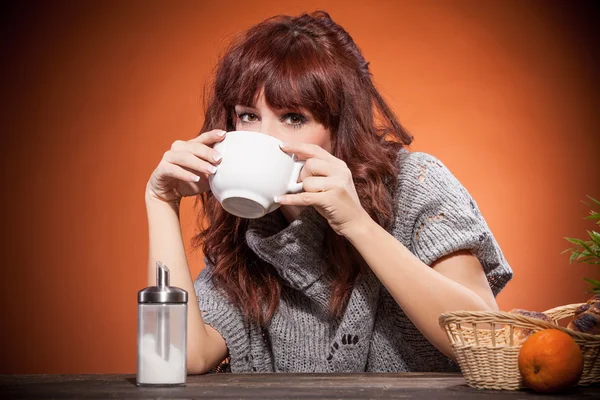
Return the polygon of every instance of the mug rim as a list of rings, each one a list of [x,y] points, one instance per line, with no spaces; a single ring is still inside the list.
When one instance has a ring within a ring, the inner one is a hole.
[[[265,133],[260,132],[256,131],[240,130],[236,130],[232,131],[227,131],[225,136],[236,133],[249,134],[247,133],[253,134],[257,134],[264,137],[268,138],[271,140],[275,141],[279,144],[283,143],[281,140],[274,137]]]

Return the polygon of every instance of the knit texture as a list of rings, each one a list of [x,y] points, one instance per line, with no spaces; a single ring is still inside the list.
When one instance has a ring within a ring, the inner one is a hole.
[[[323,271],[322,248],[327,222],[314,208],[309,207],[289,225],[278,210],[250,223],[246,235],[247,244],[261,259],[274,266],[282,282],[280,305],[267,329],[246,323],[242,315],[213,284],[211,277],[212,266],[208,263],[194,284],[204,322],[214,327],[226,341],[230,356],[231,372],[350,372],[457,371],[457,365],[435,348],[418,330],[372,272],[368,272],[357,279],[343,315],[336,318],[329,313],[330,283]],[[395,194],[394,222],[388,231],[428,266],[441,257],[460,250],[469,250],[480,260],[492,291],[496,296],[512,277],[512,271],[472,197],[440,160],[430,155],[401,149],[398,157],[399,173]]]

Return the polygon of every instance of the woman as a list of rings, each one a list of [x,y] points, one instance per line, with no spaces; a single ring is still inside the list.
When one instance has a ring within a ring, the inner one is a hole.
[[[425,153],[412,153],[404,149],[412,140],[374,87],[368,65],[350,36],[324,12],[271,18],[250,29],[231,46],[219,63],[201,134],[190,141],[176,141],[151,176],[145,191],[150,233],[149,282],[154,282],[155,262],[160,259],[171,268],[171,283],[190,292],[188,332],[188,372],[206,373],[228,356],[232,372],[441,371],[456,370],[450,345],[437,320],[440,313],[453,310],[497,310],[495,297],[513,274],[471,196],[440,161]],[[279,197],[280,209],[257,220],[243,220],[225,212],[210,193],[207,178],[217,170],[221,156],[211,147],[233,130],[254,130],[276,137],[285,143],[281,150],[307,160],[300,177],[305,192]],[[205,253],[206,267],[192,285],[182,241],[178,216],[180,198],[196,195],[203,212],[199,220],[207,224],[194,241]]]

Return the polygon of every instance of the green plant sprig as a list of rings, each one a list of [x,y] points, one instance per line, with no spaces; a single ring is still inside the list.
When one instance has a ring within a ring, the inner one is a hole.
[[[580,263],[600,265],[600,233],[593,230],[591,231],[587,231],[590,240],[585,240],[574,238],[565,237],[565,239],[576,246],[565,250],[561,253],[571,252],[569,263],[577,262]],[[600,293],[600,281],[589,278],[583,278],[584,280],[592,285],[591,289],[593,293]],[[600,212],[590,209],[590,215],[586,216],[584,219],[597,220],[596,225],[600,225]],[[583,203],[591,207],[600,206],[600,201],[597,200],[589,196],[587,196],[594,204]]]

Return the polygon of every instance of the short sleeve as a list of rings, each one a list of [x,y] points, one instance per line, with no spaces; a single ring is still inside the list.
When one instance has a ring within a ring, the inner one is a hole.
[[[225,341],[231,358],[231,367],[237,369],[243,368],[245,363],[241,362],[248,354],[250,350],[250,346],[249,333],[244,320],[242,313],[235,307],[228,300],[214,285],[211,278],[213,267],[205,258],[206,267],[201,272],[194,282],[194,288],[198,301],[198,303],[204,323],[210,325],[221,334]]]
[[[460,250],[467,250],[477,257],[482,265],[492,291],[495,297],[512,277],[513,273],[504,256],[495,238],[480,212],[475,200],[441,161],[430,155],[423,153],[406,153],[401,164],[400,201],[408,210],[405,214],[408,218],[411,251],[425,263],[431,265],[440,258]]]

